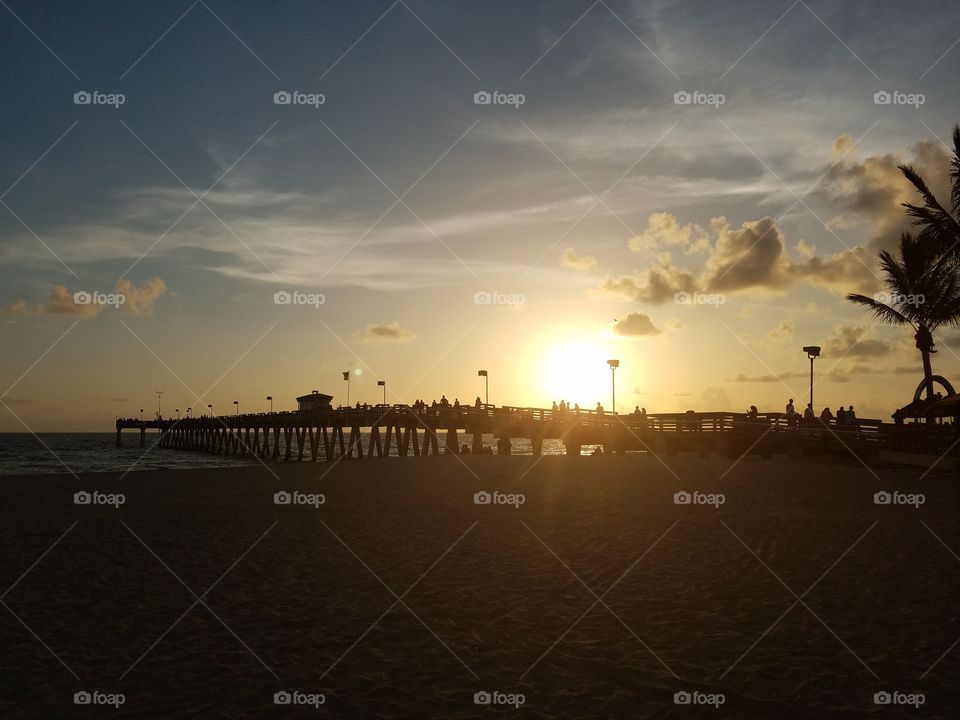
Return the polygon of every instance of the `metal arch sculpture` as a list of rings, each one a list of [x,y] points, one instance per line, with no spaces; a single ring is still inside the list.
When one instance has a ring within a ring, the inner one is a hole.
[[[954,396],[956,393],[950,382],[940,375],[932,375],[931,381],[940,385],[946,390],[946,397]],[[921,395],[926,387],[926,379],[920,381],[914,395],[913,402],[917,402],[920,401]]]

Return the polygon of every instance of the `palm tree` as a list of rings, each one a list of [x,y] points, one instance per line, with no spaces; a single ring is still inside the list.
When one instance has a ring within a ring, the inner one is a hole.
[[[929,243],[940,251],[942,258],[934,267],[937,271],[945,265],[960,261],[960,181],[960,124],[953,129],[953,153],[949,175],[951,187],[951,209],[947,209],[940,203],[921,176],[910,165],[898,165],[900,170],[919,192],[924,202],[922,206],[909,203],[903,203],[908,215],[914,218],[914,224],[920,228],[916,235],[918,239]]]
[[[940,246],[905,232],[901,237],[898,257],[886,250],[879,253],[881,267],[888,292],[872,297],[852,293],[847,295],[848,301],[867,307],[878,319],[894,325],[909,325],[915,330],[916,347],[921,352],[927,400],[933,397],[933,375],[930,356],[936,352],[932,333],[941,326],[960,324],[960,276],[952,265],[948,267],[942,265],[943,254]],[[958,145],[960,149],[960,134],[956,134]]]

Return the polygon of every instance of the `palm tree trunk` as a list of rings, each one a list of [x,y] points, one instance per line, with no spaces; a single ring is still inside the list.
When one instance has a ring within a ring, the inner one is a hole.
[[[932,377],[933,376],[930,353],[927,349],[921,350],[923,366],[926,397],[928,401],[934,396],[934,389]]]

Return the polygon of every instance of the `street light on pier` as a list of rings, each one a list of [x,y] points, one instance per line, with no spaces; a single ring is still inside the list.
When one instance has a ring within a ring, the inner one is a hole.
[[[188,418],[191,417],[192,411],[192,407],[188,407],[187,410],[187,416]]]
[[[386,382],[383,380],[379,380],[376,385],[383,387],[383,404],[386,405]]]
[[[272,396],[267,396],[266,398],[270,403],[270,412],[272,415],[273,411],[273,396],[271,395]]]
[[[810,359],[810,384],[809,399],[811,411],[813,408],[813,401],[814,397],[813,393],[814,383],[814,362],[815,358],[819,357],[822,348],[818,346],[807,346],[802,348],[805,353],[806,351],[809,361]]]
[[[208,406],[207,406],[210,411],[210,416],[213,417],[213,408],[212,404],[208,404]]]
[[[158,401],[157,420],[159,421],[161,418],[161,397],[164,391],[155,391],[158,396]]]
[[[482,369],[478,371],[478,376],[484,377],[485,381],[485,404],[489,405],[489,384],[488,371]]]
[[[140,420],[142,423],[143,419],[143,410],[141,407],[140,412]]]
[[[232,402],[235,406],[235,415],[238,416],[239,414],[239,408],[238,401],[236,400]]]
[[[619,367],[620,361],[617,359],[609,359],[607,362],[611,370],[612,394],[612,412],[616,413],[615,388],[615,370]]]
[[[350,372],[349,370],[342,373],[344,381],[346,381],[347,385],[347,400],[346,404],[349,408],[350,402]]]
[[[177,420],[181,419],[180,418],[180,411],[177,407],[175,410],[175,411],[177,414]]]

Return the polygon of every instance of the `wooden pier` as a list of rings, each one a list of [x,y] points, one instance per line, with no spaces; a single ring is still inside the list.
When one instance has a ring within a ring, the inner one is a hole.
[[[818,420],[810,423],[791,421],[781,413],[762,414],[754,420],[737,413],[676,413],[641,416],[584,411],[563,413],[547,409],[483,406],[413,408],[405,405],[381,405],[356,408],[320,409],[152,421],[116,420],[117,446],[125,429],[140,430],[140,447],[145,447],[147,429],[159,431],[158,447],[280,460],[331,461],[337,459],[432,455],[461,452],[465,444],[473,454],[483,451],[483,435],[498,438],[498,454],[510,453],[511,438],[529,439],[534,456],[542,453],[544,439],[560,439],[569,455],[579,455],[584,445],[602,446],[607,454],[641,450],[669,456],[684,452],[713,453],[734,457],[750,453],[768,457],[778,454],[854,453],[859,456],[875,455],[881,450],[898,450],[906,443],[910,450],[929,453],[946,448],[955,436],[946,426],[937,436],[918,426],[897,427],[874,420],[857,419],[855,427],[826,426]]]

